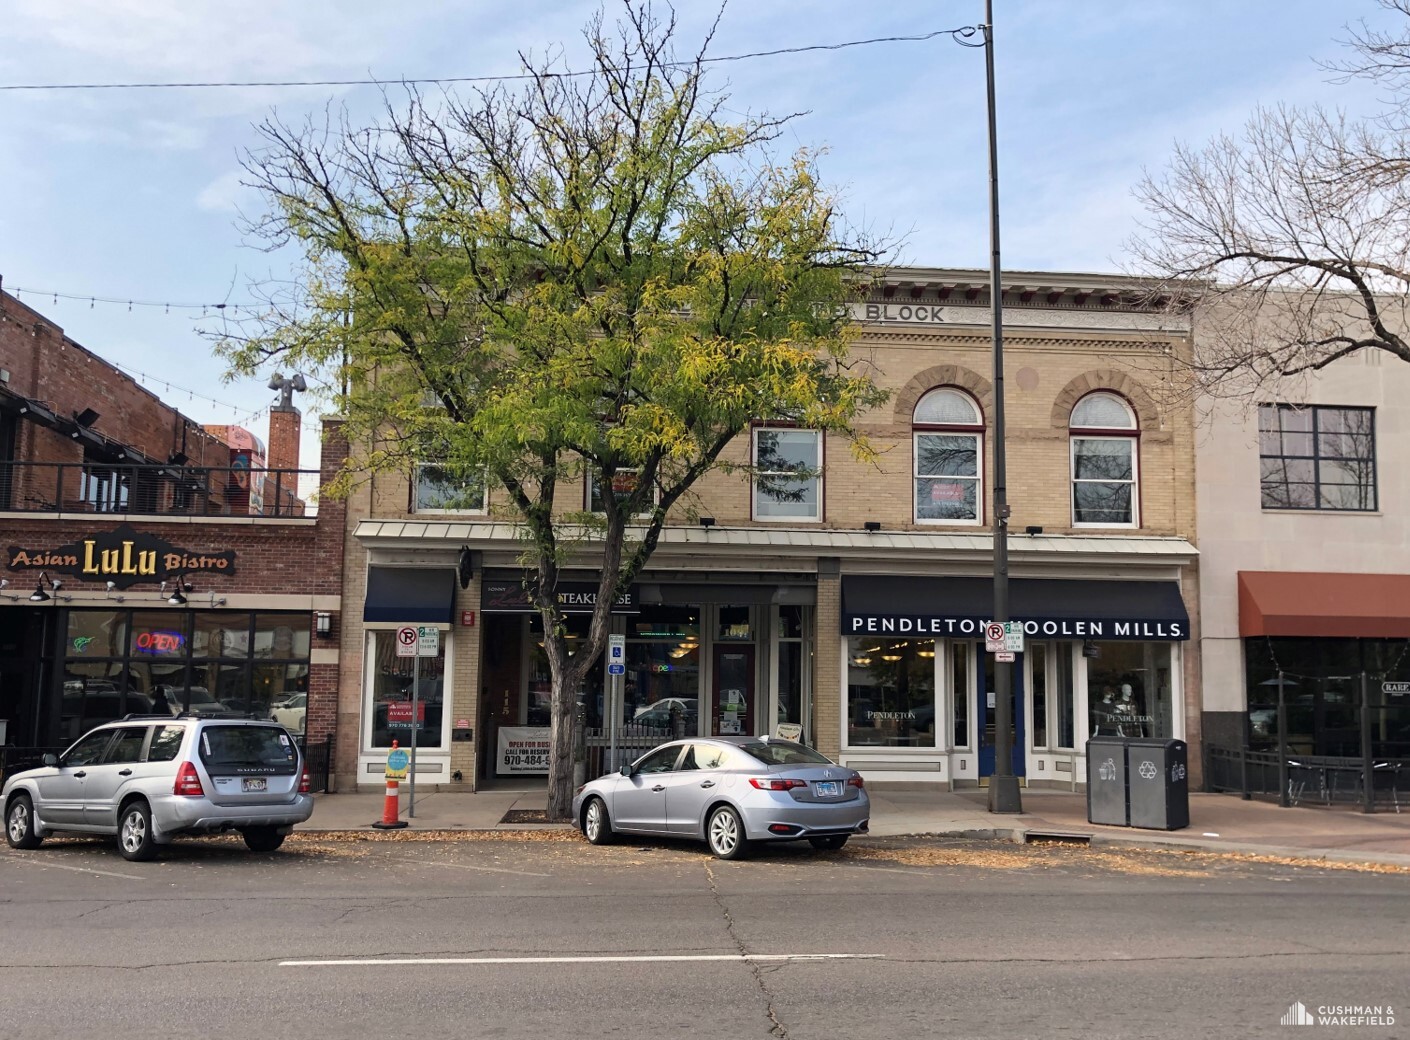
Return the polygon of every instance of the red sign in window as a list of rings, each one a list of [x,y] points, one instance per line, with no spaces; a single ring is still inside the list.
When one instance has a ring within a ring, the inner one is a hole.
[[[134,641],[135,649],[140,653],[157,655],[180,654],[184,648],[185,638],[181,632],[153,630],[135,632]]]
[[[392,702],[387,705],[387,723],[389,727],[403,727],[410,728],[412,721],[412,704],[408,702]],[[422,701],[417,703],[416,721],[420,725],[424,725],[426,704]]]

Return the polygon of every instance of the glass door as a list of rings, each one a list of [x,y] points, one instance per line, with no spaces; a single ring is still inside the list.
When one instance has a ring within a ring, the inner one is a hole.
[[[982,663],[978,693],[983,724],[980,731],[979,774],[981,778],[991,776],[995,770],[996,723],[995,662],[992,654],[983,652],[982,644],[977,655]],[[1010,692],[1013,727],[1013,743],[1012,758],[1014,775],[1021,777],[1026,776],[1026,765],[1024,753],[1025,740],[1024,689],[1024,654],[1017,654],[1017,660],[1011,665],[1012,687]]]
[[[713,705],[711,735],[751,735],[755,734],[756,702],[755,679],[755,651],[752,645],[719,644],[715,647],[714,660]]]

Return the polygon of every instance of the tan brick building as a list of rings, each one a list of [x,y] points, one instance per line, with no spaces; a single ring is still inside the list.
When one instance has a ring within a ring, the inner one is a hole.
[[[854,309],[862,331],[853,353],[893,395],[860,422],[879,457],[858,462],[842,439],[761,424],[732,448],[734,462],[757,461],[789,494],[773,494],[737,474],[711,473],[670,524],[631,596],[614,608],[614,630],[627,638],[621,716],[642,741],[675,723],[690,733],[772,733],[796,725],[816,747],[877,779],[979,784],[993,767],[992,669],[981,638],[991,595],[992,388],[987,275],[981,271],[894,269],[872,299]],[[1171,403],[1172,357],[1190,350],[1188,322],[1144,307],[1126,282],[1106,276],[1014,272],[1004,285],[1012,609],[1029,634],[1016,671],[1016,769],[1032,783],[1068,783],[1085,768],[1080,749],[1094,732],[1199,739],[1199,668],[1189,648],[1196,589],[1193,433],[1189,407]],[[340,775],[375,785],[391,740],[409,735],[408,664],[396,659],[391,630],[408,622],[440,628],[440,650],[421,666],[418,777],[424,782],[472,785],[539,768],[532,749],[546,720],[547,669],[519,583],[514,527],[477,495],[446,486],[444,473],[428,467],[414,478],[379,476],[350,500],[339,716]],[[604,669],[595,667],[583,695],[594,732],[613,711]],[[564,488],[563,509],[591,508],[589,488]],[[463,545],[471,550],[475,575],[464,588],[454,574]],[[583,583],[595,578],[590,550],[581,557]]]

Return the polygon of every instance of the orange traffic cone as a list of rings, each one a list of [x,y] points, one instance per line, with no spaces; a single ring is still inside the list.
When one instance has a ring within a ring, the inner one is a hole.
[[[383,815],[381,820],[373,823],[372,826],[377,829],[398,829],[407,827],[408,823],[399,819],[399,781],[395,776],[387,776]],[[394,740],[389,758],[388,768],[390,773],[392,756],[399,756],[404,760],[405,752],[399,751],[398,741]]]

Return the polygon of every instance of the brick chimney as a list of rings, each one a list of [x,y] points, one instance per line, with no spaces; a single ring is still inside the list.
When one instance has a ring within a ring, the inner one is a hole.
[[[301,412],[293,403],[293,391],[304,391],[306,387],[303,377],[297,374],[287,379],[281,374],[276,373],[269,382],[269,388],[280,391],[279,399],[271,408],[269,427],[268,451],[266,465],[271,470],[295,470],[299,469],[301,422]]]

